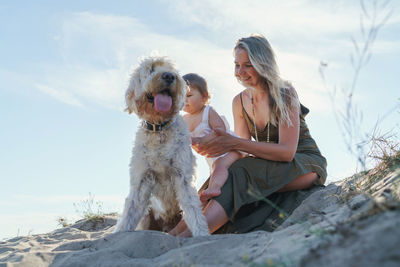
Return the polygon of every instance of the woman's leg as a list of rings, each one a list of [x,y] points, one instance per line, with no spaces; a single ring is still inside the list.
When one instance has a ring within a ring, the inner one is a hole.
[[[221,205],[216,201],[212,199],[209,202],[203,211],[207,221],[209,229],[211,234],[217,230],[225,224],[228,220],[227,213],[226,215],[225,211]],[[183,219],[174,229],[169,232],[170,234],[179,236],[180,237],[190,237],[191,233]]]
[[[182,218],[179,223],[171,230],[168,233],[171,235],[176,236],[181,233],[185,231],[186,229],[187,231],[187,226],[184,220]]]
[[[279,190],[277,191],[280,192],[295,191],[297,190],[306,189],[312,186],[312,185],[318,178],[318,177],[317,173],[313,172],[312,172],[305,174],[298,177],[294,180]]]
[[[203,211],[207,221],[210,232],[211,234],[217,230],[227,222],[228,218],[226,213],[222,206],[215,200],[211,199]],[[290,183],[281,188],[278,192],[282,192],[299,190],[304,189],[311,187],[314,182],[318,179],[318,175],[313,172],[308,173],[298,177]],[[182,237],[186,237],[191,236],[191,233],[182,219],[181,222],[169,233],[173,235],[178,235]]]
[[[211,234],[217,230],[221,227],[226,223],[228,222],[228,217],[224,209],[216,200],[212,199],[211,199],[208,204],[204,210],[204,214],[206,218],[210,232]]]

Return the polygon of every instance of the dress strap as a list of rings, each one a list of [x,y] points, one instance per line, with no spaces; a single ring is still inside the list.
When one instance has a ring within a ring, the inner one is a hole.
[[[242,108],[245,108],[243,106],[242,93],[241,91],[240,96],[240,97]]]
[[[206,105],[204,109],[202,117],[202,121],[208,123],[209,113],[210,106],[208,105]]]

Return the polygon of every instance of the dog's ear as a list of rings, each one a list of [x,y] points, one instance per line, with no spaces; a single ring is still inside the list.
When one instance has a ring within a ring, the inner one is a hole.
[[[182,87],[182,89],[178,91],[179,96],[178,99],[181,100],[177,103],[178,109],[178,110],[182,110],[186,103],[186,95],[188,88],[188,87],[186,83],[183,78],[179,75],[178,76],[178,80],[177,78],[178,86]]]
[[[128,88],[127,89],[125,95],[126,107],[124,111],[128,112],[130,114],[134,112],[137,113],[137,110],[135,100],[135,89],[140,83],[140,76],[138,72],[136,70],[131,76]]]
[[[129,87],[125,95],[126,104],[126,108],[123,110],[130,114],[135,111],[134,108],[134,90],[130,90]]]

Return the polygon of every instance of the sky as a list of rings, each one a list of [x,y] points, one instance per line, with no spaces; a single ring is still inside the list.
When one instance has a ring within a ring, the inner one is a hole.
[[[104,212],[120,212],[129,189],[128,167],[135,133],[139,125],[138,117],[124,112],[124,96],[131,70],[137,65],[140,59],[153,53],[166,56],[173,60],[181,74],[195,72],[206,78],[212,95],[211,105],[233,125],[231,101],[243,88],[234,78],[232,49],[237,39],[256,33],[263,34],[270,42],[275,52],[282,77],[292,82],[302,103],[311,110],[306,120],[312,135],[328,162],[328,183],[345,178],[359,170],[356,157],[347,151],[337,114],[345,110],[346,98],[355,75],[353,63],[358,61],[355,45],[361,50],[373,16],[373,6],[370,0],[364,0],[365,14],[359,1],[329,0],[324,1],[308,0],[277,1],[273,0],[212,0],[196,1],[182,0],[130,1],[78,0],[60,1],[10,1],[0,0],[0,189],[0,239],[51,231],[57,227],[57,217],[65,217],[71,222],[79,218],[88,200],[93,200],[94,206]],[[397,65],[400,60],[400,0],[393,0],[383,8],[378,0],[378,22],[391,10],[391,15],[379,31],[368,52],[372,55],[359,71],[352,96],[353,106],[362,116],[357,125],[356,135],[362,136],[370,132],[378,120],[381,131],[399,132],[400,114]],[[204,159],[198,155],[198,186],[206,179],[209,171]],[[321,61],[325,66],[322,76],[320,71]]]

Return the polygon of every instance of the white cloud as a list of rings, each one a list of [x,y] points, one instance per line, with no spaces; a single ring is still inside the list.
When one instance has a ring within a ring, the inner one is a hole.
[[[282,77],[292,82],[297,91],[301,102],[308,107],[315,111],[321,112],[330,110],[330,106],[329,99],[326,93],[326,89],[317,70],[320,62],[317,58],[303,54],[299,54],[291,52],[281,52],[277,49],[277,55],[279,60],[279,64]]]
[[[76,98],[68,92],[61,90],[56,90],[45,85],[37,84],[36,83],[35,87],[44,93],[49,95],[67,104],[69,104],[75,106],[81,107],[83,106],[77,98]]]
[[[64,23],[59,39],[65,60],[68,64],[62,67],[48,66],[47,74],[39,88],[44,92],[49,94],[64,102],[73,104],[90,102],[94,102],[102,106],[118,108],[122,106],[123,95],[126,85],[129,66],[136,63],[137,59],[155,49],[175,60],[182,73],[191,72],[196,72],[207,78],[215,98],[214,103],[233,98],[241,89],[233,77],[232,56],[232,48],[222,48],[209,41],[199,38],[180,39],[175,37],[150,32],[146,26],[131,18],[97,14],[85,12],[75,14]],[[227,115],[231,113],[230,99],[228,104],[223,103],[222,112]],[[297,69],[310,70],[310,67],[300,67]],[[306,61],[298,61],[297,66]],[[84,54],[80,49],[90,53]],[[298,77],[305,77],[308,75],[298,75]]]
[[[227,2],[222,0],[193,1],[187,0],[179,0],[177,1],[162,1],[170,12],[171,15],[186,22],[190,22],[201,25],[215,31],[226,30],[230,32],[245,32],[251,29],[273,37],[285,34],[324,34],[342,32],[344,31],[349,32],[358,28],[359,12],[359,7],[346,5],[333,7],[328,3],[321,4],[314,1],[267,1],[263,0],[245,1],[231,1]]]
[[[374,54],[388,54],[399,53],[400,49],[400,41],[376,41],[373,45],[372,50]]]
[[[205,40],[187,40],[152,32],[144,25],[131,18],[97,14],[85,12],[75,14],[64,23],[62,30],[57,39],[62,50],[65,64],[60,66],[49,65],[45,66],[45,74],[37,88],[61,101],[74,105],[93,102],[105,107],[119,108],[123,105],[124,93],[127,83],[130,66],[137,64],[138,58],[144,55],[149,55],[151,51],[158,50],[163,55],[167,55],[175,61],[182,72],[198,72],[206,76],[216,75],[220,77],[232,77],[231,67],[232,63],[231,49],[222,49]]]
[[[190,1],[183,1],[169,1],[165,6],[167,11],[179,24],[196,26],[200,25],[215,32],[221,40],[229,40],[230,45],[226,47],[213,38],[198,35],[190,30],[181,36],[168,35],[156,32],[136,18],[86,12],[77,13],[65,18],[55,42],[59,43],[64,60],[64,65],[46,65],[46,73],[39,83],[41,91],[51,95],[59,100],[73,105],[94,104],[109,108],[122,109],[124,96],[130,65],[136,65],[139,57],[150,54],[155,49],[175,60],[182,73],[196,72],[204,76],[209,82],[214,98],[211,103],[224,103],[221,111],[229,116],[231,112],[230,102],[226,104],[226,99],[232,99],[241,89],[233,77],[232,59],[233,36],[241,33],[260,32],[274,40],[273,46],[279,54],[278,58],[281,71],[284,77],[292,81],[308,100],[310,96],[318,101],[310,101],[311,108],[327,112],[328,100],[324,95],[318,71],[319,61],[349,54],[352,50],[349,34],[358,31],[360,9],[358,5],[344,5],[322,4],[317,1],[304,0],[292,2],[268,1],[230,1]],[[395,49],[396,43],[377,43],[376,51]],[[329,62],[332,67],[336,62]]]

